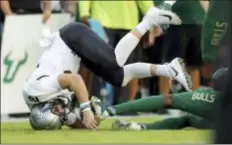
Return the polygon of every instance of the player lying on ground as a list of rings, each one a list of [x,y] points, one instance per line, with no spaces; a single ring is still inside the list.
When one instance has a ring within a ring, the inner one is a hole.
[[[124,66],[127,59],[130,54],[137,45],[144,34],[150,29],[157,27],[161,24],[173,24],[178,25],[182,23],[178,16],[171,12],[158,9],[159,8],[152,7],[148,12],[141,22],[137,25],[135,29],[122,38],[116,47],[115,51],[89,28],[79,23],[71,23],[65,26],[55,33],[49,39],[45,39],[47,50],[42,54],[37,67],[23,86],[23,96],[31,111],[31,115],[29,119],[31,124],[34,129],[53,129],[60,128],[60,124],[75,125],[75,121],[80,122],[80,119],[76,118],[74,113],[70,113],[70,109],[64,109],[70,100],[66,96],[71,96],[62,91],[66,89],[72,90],[80,104],[80,108],[83,116],[82,118],[82,122],[85,127],[89,129],[96,129],[97,124],[90,106],[89,95],[85,85],[80,75],[77,74],[80,65],[80,61],[93,72],[115,86],[125,86],[131,79],[150,77],[155,75],[168,77],[176,80],[182,84],[187,90],[191,91],[191,80],[185,70],[182,60],[178,58],[167,64],[161,65],[157,65],[145,63],[136,63]],[[62,104],[57,107],[57,106],[57,102]],[[62,100],[66,100],[63,104]]]
[[[219,100],[222,96],[222,93],[218,92],[211,88],[206,87],[202,87],[192,92],[186,92],[167,95],[150,96],[150,97],[139,99],[140,100],[131,101],[117,105],[104,108],[105,107],[100,107],[97,109],[97,114],[102,120],[110,116],[119,115],[123,113],[132,112],[147,112],[159,109],[165,108],[176,109],[190,113],[179,118],[173,118],[162,121],[149,124],[144,124],[132,123],[124,121],[117,120],[113,125],[114,128],[118,128],[138,130],[147,129],[178,129],[183,128],[189,126],[204,128],[209,127],[213,122],[213,112],[214,107],[218,104]],[[217,80],[222,79],[222,77],[225,77],[225,73],[227,72],[227,68],[222,68],[215,72],[213,76],[213,82]],[[94,107],[100,105],[93,102]]]

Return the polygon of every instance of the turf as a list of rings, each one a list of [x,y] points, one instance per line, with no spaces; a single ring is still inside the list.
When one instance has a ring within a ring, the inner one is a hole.
[[[100,144],[115,143],[209,143],[209,131],[192,129],[186,129],[178,131],[165,130],[163,131],[114,131],[111,128],[111,124],[113,120],[107,120],[102,123],[98,131],[76,130],[72,130],[68,128],[63,128],[62,130],[54,131],[33,131],[27,122],[1,123],[1,139],[2,143],[96,143]],[[133,120],[141,122],[150,122],[158,119],[157,118],[153,118],[133,118]]]

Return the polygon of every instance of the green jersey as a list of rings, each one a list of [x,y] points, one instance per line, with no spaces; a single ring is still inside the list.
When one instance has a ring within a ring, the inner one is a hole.
[[[163,0],[153,0],[153,1],[156,7],[157,5],[158,7],[158,5],[163,3]]]
[[[202,39],[201,43],[202,47],[202,53],[204,62],[213,62],[216,60],[217,52],[218,47],[220,46],[221,40],[225,39],[226,37],[223,36],[228,35],[227,30],[230,25],[230,16],[231,2],[229,1],[223,1],[215,0],[211,0],[209,6],[208,12],[207,12],[203,26],[202,35]]]
[[[196,0],[177,0],[175,4],[172,7],[172,11],[176,13],[180,18],[182,20],[182,24],[202,24],[204,19],[205,13],[202,7],[201,6],[200,1]],[[154,0],[154,2],[156,6],[162,3],[163,3],[164,0]]]
[[[182,22],[182,24],[202,24],[204,19],[205,13],[202,7],[201,6],[200,1],[194,0],[177,0],[177,1],[173,6],[172,10],[181,18]]]

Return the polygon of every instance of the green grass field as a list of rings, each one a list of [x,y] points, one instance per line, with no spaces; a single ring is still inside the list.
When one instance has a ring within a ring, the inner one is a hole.
[[[111,128],[111,124],[113,120],[109,120],[102,122],[102,123],[98,131],[77,130],[72,130],[68,128],[63,128],[62,130],[54,131],[35,131],[30,128],[28,122],[18,123],[17,122],[13,123],[1,123],[1,138],[2,143],[96,143],[100,144],[115,143],[208,143],[210,139],[210,135],[209,131],[201,130],[189,129],[191,128],[178,131],[164,130],[166,131],[113,131]],[[150,122],[158,119],[156,118],[149,117],[147,118],[143,118],[133,118],[133,121],[144,122]]]

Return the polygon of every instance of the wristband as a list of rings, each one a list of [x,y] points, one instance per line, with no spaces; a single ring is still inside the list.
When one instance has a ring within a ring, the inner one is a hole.
[[[88,110],[88,108],[91,109],[90,105],[90,101],[80,104],[80,108],[81,112]]]
[[[86,108],[87,105],[89,108],[90,104],[90,101],[86,101],[88,102],[82,103],[80,105],[81,110],[82,108]]]
[[[89,106],[88,108],[82,109],[81,108],[81,112],[83,112],[91,110],[91,108]]]

